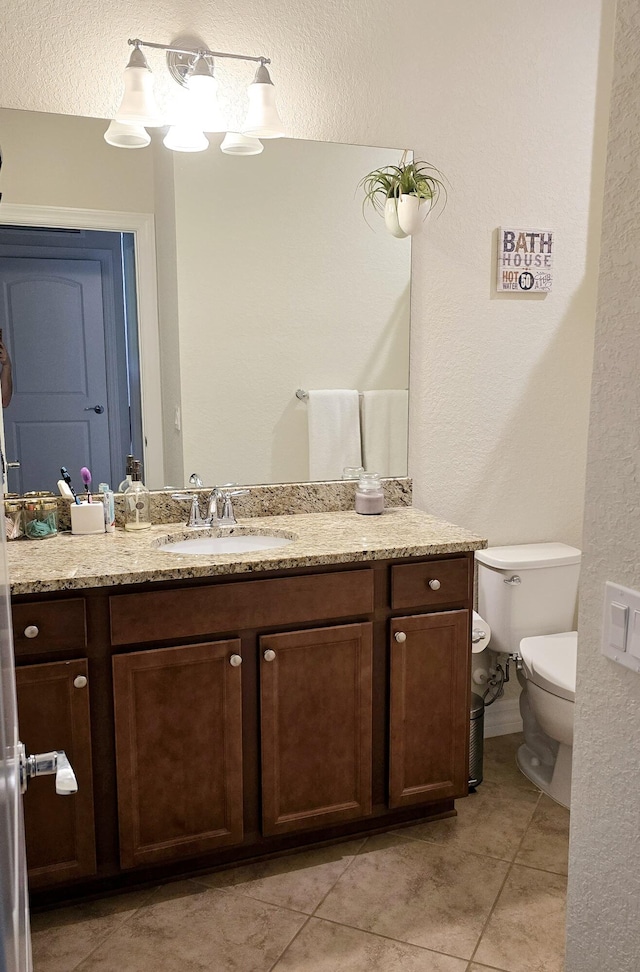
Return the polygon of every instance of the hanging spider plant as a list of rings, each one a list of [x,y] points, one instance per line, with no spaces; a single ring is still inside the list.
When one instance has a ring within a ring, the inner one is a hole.
[[[376,212],[384,217],[387,227],[396,237],[404,237],[414,232],[419,224],[419,215],[425,218],[434,207],[441,201],[443,209],[447,200],[447,191],[442,172],[434,166],[424,161],[406,161],[407,154],[405,150],[399,165],[390,165],[374,170],[363,177],[357,187],[364,189],[363,210],[366,219],[366,207],[369,203]]]

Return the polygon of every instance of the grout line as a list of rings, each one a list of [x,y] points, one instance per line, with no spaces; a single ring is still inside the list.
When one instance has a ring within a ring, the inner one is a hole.
[[[408,941],[405,939],[394,938],[388,935],[358,926],[352,925],[319,915],[309,916],[314,917],[320,921],[375,937],[391,942],[397,945],[404,945],[411,948],[419,949],[424,952],[432,955],[436,955],[453,958],[459,961],[470,961],[461,956],[433,949]]]
[[[163,885],[159,885],[150,889],[148,894],[137,908],[133,910],[131,914],[121,922],[75,964],[68,971],[73,972],[83,964],[117,932],[127,924],[142,908],[146,906],[151,899]],[[132,894],[137,892],[128,892]]]
[[[291,940],[277,957],[274,963],[269,968],[266,972],[272,972],[298,937],[307,925],[311,918],[311,915],[307,915],[306,919],[297,931]]]
[[[495,911],[498,902],[513,868],[515,860],[520,850],[536,811],[539,804],[542,793],[540,792],[527,825],[519,842],[512,862],[510,863],[501,886],[491,908],[486,920],[483,925],[475,947],[470,960],[470,964],[475,961],[475,957],[482,941],[484,935]]]

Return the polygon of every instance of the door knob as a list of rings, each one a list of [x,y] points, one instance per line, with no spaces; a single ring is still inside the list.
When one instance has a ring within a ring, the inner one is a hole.
[[[431,590],[436,591],[440,589],[441,585],[440,581],[437,579],[433,579],[429,580],[428,585],[429,586]]]
[[[231,667],[239,667],[242,663],[242,656],[238,654],[232,654],[229,660]]]
[[[87,411],[93,411],[97,414],[103,414],[105,409],[103,405],[97,404],[99,405],[85,407],[84,410]]]
[[[267,649],[263,654],[264,661],[270,662],[274,661],[276,657],[275,651],[271,649]]]
[[[87,677],[83,675],[79,675],[74,678],[74,687],[79,688],[84,688],[87,684]]]
[[[402,631],[397,631],[394,636],[396,642],[401,644],[406,642],[407,637],[406,633]]]
[[[39,634],[39,628],[35,625],[28,625],[24,630],[24,636],[29,639],[35,639]]]

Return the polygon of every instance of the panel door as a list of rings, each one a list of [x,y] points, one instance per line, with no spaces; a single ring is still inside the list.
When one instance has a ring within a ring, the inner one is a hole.
[[[113,657],[118,797],[121,865],[124,869],[146,864],[192,858],[215,848],[240,842],[243,836],[241,666],[233,666],[240,656],[240,640],[234,640],[150,650]]]
[[[389,805],[393,808],[465,796],[468,790],[469,682],[469,611],[461,610],[419,616],[395,618],[391,623],[390,698],[390,782]]]
[[[61,465],[66,465],[77,479],[81,465],[89,465],[95,482],[111,480],[102,280],[101,264],[98,260],[46,259],[1,256],[0,261],[0,327],[12,361],[13,398],[4,411],[5,439],[8,460],[21,462],[20,468],[9,470],[9,490],[21,492],[38,489],[55,489]],[[98,414],[93,410],[96,405],[103,410]]]
[[[54,778],[45,776],[32,779],[24,797],[25,828],[29,882],[31,888],[47,887],[96,873],[96,864],[88,673],[86,658],[72,661],[40,664],[18,668],[16,674],[18,709],[21,737],[29,755],[64,749],[74,770],[78,784],[78,793],[67,796],[56,795]]]
[[[322,826],[368,815],[371,811],[372,694],[372,633],[370,624],[362,623],[260,637],[263,816],[263,833],[269,835]]]

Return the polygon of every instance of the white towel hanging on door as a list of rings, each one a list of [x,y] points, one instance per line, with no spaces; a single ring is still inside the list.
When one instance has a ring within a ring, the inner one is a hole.
[[[360,466],[362,462],[362,449],[360,429],[359,395],[357,390],[329,389],[325,390],[310,390],[308,394],[309,475],[311,481],[341,480],[344,466]]]

